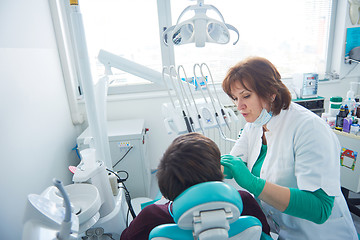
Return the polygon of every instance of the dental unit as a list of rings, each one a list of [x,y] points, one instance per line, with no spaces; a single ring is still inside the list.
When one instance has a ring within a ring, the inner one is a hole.
[[[173,133],[180,134],[193,131],[200,131],[204,134],[204,130],[215,127],[219,129],[220,136],[226,141],[235,142],[234,140],[227,138],[221,126],[225,125],[230,129],[229,123],[232,117],[236,122],[238,119],[234,112],[230,109],[225,109],[222,105],[217,94],[213,79],[209,68],[207,64],[194,64],[193,69],[194,77],[193,86],[191,83],[191,79],[187,77],[184,67],[179,65],[176,73],[179,86],[178,90],[173,82],[174,91],[178,99],[176,103],[173,100],[169,89],[168,93],[172,103],[163,103],[162,109],[165,126],[169,134]],[[224,18],[218,9],[212,5],[204,4],[204,0],[197,0],[197,4],[186,7],[179,16],[175,25],[167,27],[162,33],[162,40],[165,46],[177,46],[190,43],[195,43],[195,47],[204,47],[206,42],[222,44],[227,44],[230,40],[230,30],[234,31],[237,35],[237,40],[232,44],[235,45],[239,39],[239,32],[235,27],[225,22]],[[206,67],[211,81],[214,88],[215,99],[212,95],[207,83],[208,78],[204,74],[203,67]],[[210,18],[207,14],[208,11],[213,11],[218,16],[220,20]],[[193,92],[199,90],[203,97],[195,100]],[[183,17],[189,13],[195,14],[189,19],[183,21]],[[185,84],[192,99],[193,105],[185,92]],[[196,70],[197,66],[200,69],[201,77],[197,77]],[[165,84],[168,79],[165,79],[166,76],[163,72],[162,79]],[[181,115],[179,116],[178,112],[182,112],[182,116],[185,120],[185,124],[181,119]],[[180,70],[184,74],[184,78],[180,78]],[[194,122],[187,122],[193,119],[198,119]],[[175,67],[171,66],[172,71],[175,71]],[[172,73],[169,74],[173,83]],[[168,68],[164,65],[163,71]],[[177,91],[181,93],[183,98],[178,94]],[[206,89],[208,97],[205,96]],[[221,118],[218,114],[221,113]]]
[[[80,73],[84,94],[88,123],[92,138],[87,140],[91,143],[89,148],[80,152],[81,161],[74,171],[73,183],[63,187],[72,205],[71,209],[72,213],[69,219],[69,207],[64,205],[67,201],[66,194],[60,194],[57,186],[50,186],[39,195],[29,194],[24,220],[23,240],[41,240],[58,239],[62,240],[87,238],[88,239],[119,239],[121,233],[126,226],[126,219],[129,202],[126,188],[123,183],[119,184],[120,179],[110,177],[112,173],[112,167],[106,126],[106,114],[105,107],[107,91],[107,77],[100,78],[98,84],[94,86],[91,71],[80,10],[78,5],[74,3],[71,7],[70,18],[73,24],[74,41],[77,51],[77,60],[80,67]],[[62,230],[66,224],[71,230]],[[111,185],[116,186],[112,189]]]
[[[101,49],[97,58],[105,67],[105,76],[99,79],[98,84],[94,87],[90,65],[81,13],[77,1],[72,1],[70,17],[72,24],[73,41],[76,49],[75,54],[76,63],[79,67],[79,74],[83,89],[88,125],[92,138],[86,139],[90,147],[79,152],[81,160],[77,167],[68,167],[73,173],[72,183],[65,186],[58,180],[54,180],[54,185],[46,188],[41,194],[29,194],[24,220],[23,240],[42,240],[57,239],[62,240],[85,239],[119,239],[122,232],[127,225],[129,211],[135,217],[130,201],[130,195],[120,177],[113,171],[106,126],[106,101],[108,76],[112,66],[166,87],[171,102],[162,104],[164,123],[168,133],[182,134],[188,132],[200,131],[204,133],[205,129],[217,127],[225,140],[234,141],[227,138],[221,128],[228,125],[232,120],[237,121],[237,117],[232,110],[223,106],[220,101],[214,88],[217,99],[213,98],[207,83],[207,77],[203,75],[202,67],[207,67],[210,78],[213,83],[210,70],[206,64],[194,65],[200,67],[201,77],[195,76],[194,85],[189,79],[182,64],[176,68],[174,64],[163,68],[161,73]],[[202,0],[198,0],[196,5],[187,7],[181,14],[176,25],[168,28],[162,34],[166,45],[173,44],[178,45],[195,42],[197,47],[204,47],[206,42],[225,44],[231,40],[229,30],[236,32],[238,37],[234,44],[239,40],[239,34],[236,28],[226,23],[218,9],[211,5],[205,5]],[[187,11],[194,11],[196,16],[181,23],[180,20]],[[219,17],[221,21],[210,18],[205,14],[209,10],[215,11]],[[202,98],[195,98],[197,89],[202,93]],[[166,36],[170,36],[171,42],[165,41]],[[59,4],[55,1],[51,1],[50,5]],[[172,91],[175,92],[176,100],[172,97]],[[183,81],[180,72],[185,76]],[[208,97],[204,96],[207,89]],[[218,116],[221,111],[222,117]]]

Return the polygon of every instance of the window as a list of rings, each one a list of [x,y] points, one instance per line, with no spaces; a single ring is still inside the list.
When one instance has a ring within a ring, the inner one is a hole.
[[[158,71],[162,68],[160,44],[159,40],[158,17],[156,1],[142,0],[120,1],[122,0],[82,0],[80,4],[87,41],[89,56],[93,66],[97,66],[93,75],[98,77],[104,74],[104,66],[96,60],[100,49],[102,49],[125,58],[128,60],[141,64]],[[114,88],[127,88],[131,87],[133,89],[144,84],[148,84],[151,82],[114,68],[112,68],[113,76],[109,76],[112,81],[111,86]],[[111,88],[108,93],[112,93]]]
[[[261,56],[267,58],[275,64],[283,78],[291,77],[293,73],[308,72],[325,73],[328,41],[329,35],[332,0],[322,0],[317,1],[309,0],[259,0],[255,1],[243,0],[226,0],[222,1],[210,0],[205,0],[205,4],[212,4],[221,12],[226,22],[234,26],[238,29],[240,36],[239,42],[235,46],[231,44],[236,40],[236,34],[231,31],[232,37],[227,45],[207,43],[204,48],[195,48],[194,44],[182,45],[175,47],[175,61],[177,65],[185,65],[188,72],[192,71],[191,66],[198,61],[208,63],[215,81],[221,82],[230,66],[249,56]],[[190,3],[186,1],[171,1],[173,23],[175,23],[182,10]]]
[[[207,63],[216,82],[221,82],[225,75],[228,68],[248,56],[261,56],[267,58],[276,65],[283,78],[289,77],[295,72],[316,72],[323,75],[326,71],[327,47],[329,36],[332,0],[271,0],[259,0],[255,1],[243,0],[205,0],[204,4],[212,4],[220,10],[226,22],[234,26],[239,30],[240,36],[239,42],[235,46],[231,44],[236,40],[235,34],[231,35],[230,43],[223,45],[207,43],[204,48],[196,48],[194,44],[188,44],[174,47],[175,64],[184,66],[188,75],[193,75],[192,66],[196,63]],[[142,0],[123,1],[115,0],[85,0],[80,2],[82,11],[90,56],[94,62],[101,48],[146,66],[160,72],[162,68],[157,6],[156,1]],[[111,87],[116,88],[134,87],[143,91],[148,83],[150,82],[115,69]],[[196,1],[178,0],[170,0],[172,24],[176,23],[178,17],[185,7],[196,4]],[[97,74],[103,74],[102,64],[97,64]]]

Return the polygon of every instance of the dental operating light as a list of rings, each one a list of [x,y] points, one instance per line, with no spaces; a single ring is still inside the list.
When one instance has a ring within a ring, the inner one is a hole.
[[[234,31],[237,35],[237,40],[232,44],[234,45],[238,42],[239,38],[239,33],[237,29],[233,26],[226,23],[222,15],[218,9],[212,5],[206,5],[203,0],[198,0],[196,5],[191,5],[185,8],[180,15],[177,21],[176,25],[170,27],[165,30],[162,34],[162,38],[167,47],[169,44],[178,45],[186,44],[195,42],[195,47],[204,47],[206,42],[222,44],[227,44],[230,40],[230,34],[229,30]],[[208,10],[212,10],[220,17],[220,21],[209,17],[205,14]],[[181,19],[185,13],[190,11],[194,11],[195,15],[191,18],[187,20],[181,21]]]

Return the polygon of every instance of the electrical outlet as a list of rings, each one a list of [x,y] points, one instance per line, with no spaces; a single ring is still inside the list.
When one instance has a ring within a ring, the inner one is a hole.
[[[118,147],[121,148],[127,148],[131,147],[131,142],[129,141],[120,141],[122,142],[118,142]]]

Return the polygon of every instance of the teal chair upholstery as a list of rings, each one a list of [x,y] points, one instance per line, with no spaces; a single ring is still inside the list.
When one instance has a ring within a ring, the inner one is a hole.
[[[195,185],[189,188],[177,197],[173,203],[173,210],[172,212],[175,224],[165,224],[158,226],[152,230],[149,236],[149,240],[191,240],[195,239],[206,240],[237,239],[255,240],[266,239],[267,235],[262,233],[262,227],[261,223],[257,218],[250,216],[240,216],[243,209],[242,201],[240,195],[236,189],[229,185],[222,182],[207,182]]]

